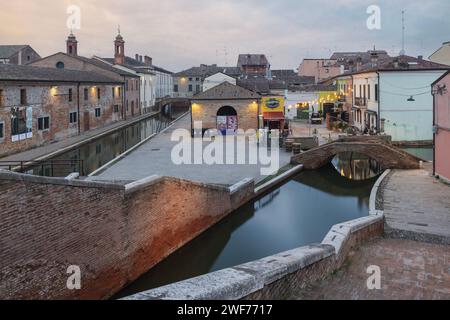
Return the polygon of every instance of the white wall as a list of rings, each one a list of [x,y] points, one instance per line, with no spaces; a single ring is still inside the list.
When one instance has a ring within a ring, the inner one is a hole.
[[[393,141],[408,141],[433,140],[432,128],[433,120],[433,99],[431,93],[431,84],[445,72],[443,71],[407,71],[403,72],[384,72],[380,73],[380,118],[385,120],[385,133],[392,135]],[[407,101],[411,94],[415,101]]]
[[[314,110],[317,111],[319,110],[319,105],[317,101],[319,98],[319,94],[316,92],[305,92],[307,91],[301,92],[302,91],[295,92],[291,92],[287,91],[285,94],[285,117],[291,120],[297,117],[297,112],[296,103],[302,103],[313,102],[313,104],[310,104],[310,111],[311,113],[314,106]]]
[[[171,97],[173,96],[173,78],[171,74],[170,74],[155,70],[156,76],[156,98],[163,98],[168,96]]]
[[[207,78],[206,77],[203,83],[203,91],[206,91],[224,82],[227,82],[236,85],[236,79],[225,74],[221,73],[217,73]]]

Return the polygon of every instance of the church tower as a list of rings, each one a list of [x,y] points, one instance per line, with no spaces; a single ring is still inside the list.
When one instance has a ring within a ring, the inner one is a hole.
[[[125,60],[125,58],[124,47],[125,43],[122,36],[120,34],[120,27],[118,31],[119,32],[114,42],[115,50],[114,59],[114,63],[118,65],[123,65]]]
[[[71,32],[66,41],[66,53],[69,55],[73,56],[77,56],[77,46],[78,42],[72,32]]]

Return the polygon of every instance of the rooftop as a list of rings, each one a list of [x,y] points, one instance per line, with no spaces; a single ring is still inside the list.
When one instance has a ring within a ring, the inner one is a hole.
[[[114,79],[95,72],[81,71],[62,69],[37,67],[26,65],[18,65],[0,64],[0,81],[32,81],[55,82],[73,82],[96,83],[122,83]]]
[[[28,46],[29,45],[0,45],[0,59],[5,59],[9,58],[17,52],[24,48]]]
[[[269,65],[269,61],[268,60],[264,54],[239,54],[238,59],[238,64],[237,62],[238,67],[247,66],[265,66]]]
[[[223,82],[223,83],[208,90],[200,93],[194,96],[192,100],[228,100],[251,99],[258,99],[262,97],[255,92],[246,89],[240,86],[234,85],[227,82]]]
[[[198,67],[193,67],[174,74],[175,77],[198,77],[205,78],[220,72],[229,76],[234,77],[239,77],[242,73],[241,68],[234,67],[218,66],[215,64],[211,65],[207,65],[203,64]]]

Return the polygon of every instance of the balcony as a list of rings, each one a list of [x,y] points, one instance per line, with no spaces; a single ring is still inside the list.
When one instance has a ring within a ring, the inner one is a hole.
[[[360,97],[356,97],[355,99],[355,103],[353,103],[357,106],[362,107],[366,107],[367,105],[367,99],[365,98]]]

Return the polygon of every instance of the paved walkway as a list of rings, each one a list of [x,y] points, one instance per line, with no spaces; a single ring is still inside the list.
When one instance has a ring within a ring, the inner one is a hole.
[[[324,123],[320,125],[311,125],[304,121],[291,121],[291,128],[294,136],[304,137],[308,137],[313,135],[314,128],[317,130],[317,135],[319,139],[319,143],[320,145],[328,143],[330,140],[338,140],[340,133],[335,131],[331,131],[326,128],[326,124]]]
[[[44,160],[54,156],[74,147],[77,145],[85,143],[91,140],[96,139],[100,136],[119,129],[128,126],[145,118],[153,115],[156,113],[149,113],[147,114],[123,121],[116,122],[100,128],[94,129],[80,135],[67,138],[63,140],[51,143],[35,148],[8,156],[0,158],[1,161],[15,161]]]
[[[97,180],[118,180],[122,181],[137,180],[153,175],[171,176],[201,182],[228,185],[232,185],[246,178],[254,178],[256,182],[264,180],[267,177],[261,173],[261,167],[267,168],[267,165],[236,165],[224,165],[216,164],[212,165],[202,164],[187,164],[177,165],[172,160],[171,154],[174,147],[179,144],[179,141],[171,141],[171,137],[175,130],[182,129],[188,129],[182,139],[190,139],[190,129],[191,119],[189,114],[178,121],[169,129],[150,140],[131,153],[96,176],[90,178]],[[280,150],[279,166],[280,168],[290,163],[291,155],[283,150]],[[247,144],[244,148],[237,148],[235,152],[244,155],[248,158],[250,150],[255,150],[257,144],[250,146]],[[204,142],[203,147],[204,149],[210,142]],[[224,159],[226,156],[226,152],[224,152]]]
[[[411,240],[389,239],[378,239],[361,247],[355,251],[351,252],[344,266],[338,272],[314,285],[293,293],[290,298],[302,300],[399,300],[440,299],[445,300],[450,299],[450,251],[449,246],[416,242]],[[367,268],[374,265],[379,266],[381,271],[381,290],[368,290],[367,281],[370,276],[367,272]]]
[[[393,171],[384,184],[382,197],[387,226],[387,233],[397,237],[450,244],[450,186],[446,185],[432,177],[429,171],[422,169],[420,170],[397,170]]]

